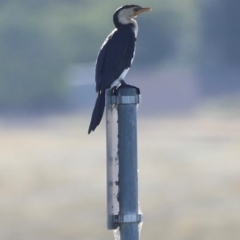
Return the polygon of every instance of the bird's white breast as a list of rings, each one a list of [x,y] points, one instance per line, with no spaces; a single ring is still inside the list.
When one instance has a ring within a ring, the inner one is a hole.
[[[119,77],[118,79],[117,79],[112,83],[110,88],[117,87],[121,84],[120,80],[124,80],[124,79],[130,68],[126,68],[128,69],[125,69]]]

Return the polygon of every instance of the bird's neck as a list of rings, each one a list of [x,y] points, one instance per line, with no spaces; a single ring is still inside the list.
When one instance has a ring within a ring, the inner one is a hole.
[[[137,37],[138,31],[138,25],[136,20],[135,19],[131,19],[131,23],[133,24],[133,29],[135,36],[136,37]]]
[[[119,28],[126,26],[131,26],[134,32],[135,36],[136,37],[137,37],[138,31],[138,25],[136,20],[132,19],[120,18],[118,22],[114,22],[115,25],[117,29],[121,29]]]

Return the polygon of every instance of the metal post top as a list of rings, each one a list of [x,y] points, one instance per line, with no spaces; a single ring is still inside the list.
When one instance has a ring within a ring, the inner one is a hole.
[[[113,95],[111,89],[107,89],[105,93],[106,99],[106,103],[111,104],[139,104],[140,102],[141,96],[138,94],[136,89],[134,88],[119,88],[117,91],[117,95]]]

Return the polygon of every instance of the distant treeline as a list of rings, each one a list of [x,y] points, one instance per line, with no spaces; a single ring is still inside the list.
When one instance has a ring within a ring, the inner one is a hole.
[[[66,67],[73,63],[95,61],[98,50],[105,37],[113,28],[113,24],[111,20],[113,11],[118,7],[118,2],[103,0],[95,1],[81,0],[0,0],[0,106],[0,110],[9,109],[31,109],[64,106],[67,94],[67,88],[63,78]],[[209,68],[214,69],[224,66],[238,66],[240,61],[240,50],[239,46],[240,38],[240,0],[225,0],[199,1],[185,0],[179,1],[149,0],[147,5],[153,7],[154,11],[138,18],[140,29],[139,33],[137,57],[134,63],[136,66],[156,64],[172,61],[187,65],[195,65],[205,70]],[[142,0],[137,2],[141,4]]]

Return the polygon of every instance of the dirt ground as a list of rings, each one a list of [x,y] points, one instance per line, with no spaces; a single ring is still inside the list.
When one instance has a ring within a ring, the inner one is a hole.
[[[139,194],[141,209],[144,215],[144,223],[142,229],[141,239],[194,240],[238,240],[240,236],[240,108],[223,107],[215,102],[201,106],[191,113],[175,116],[149,117],[139,116],[138,128],[139,166]],[[104,123],[91,135],[87,135],[89,116],[77,114],[71,114],[36,118],[20,117],[16,119],[0,118],[0,240],[73,240],[77,239],[92,240],[102,240],[113,239],[113,232],[106,230],[105,149],[105,128]]]

